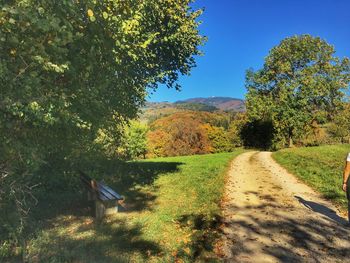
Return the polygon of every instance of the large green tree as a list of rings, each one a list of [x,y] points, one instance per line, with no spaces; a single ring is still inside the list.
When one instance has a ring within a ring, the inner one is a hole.
[[[261,120],[267,123],[272,123],[274,132],[274,145],[278,147],[291,146],[294,139],[300,138],[315,122],[322,123],[331,118],[344,97],[344,90],[348,87],[350,79],[350,64],[348,58],[340,59],[336,57],[334,47],[318,37],[313,37],[308,34],[286,38],[277,46],[272,49],[266,58],[262,69],[255,71],[249,70],[246,77],[247,97],[247,111],[251,121]]]
[[[192,11],[189,0],[156,0],[64,1],[25,0],[27,1],[1,1],[0,22],[0,47],[2,51],[0,63],[0,104],[1,166],[4,172],[9,173],[11,169],[11,160],[24,160],[25,166],[29,163],[36,163],[45,156],[55,153],[66,153],[71,149],[82,148],[94,139],[100,129],[107,129],[136,116],[138,108],[144,101],[147,88],[156,88],[157,84],[162,83],[170,87],[178,88],[177,81],[179,74],[188,74],[195,63],[194,56],[199,54],[198,46],[202,43],[203,37],[199,35],[197,18],[202,11]]]
[[[0,0],[0,176],[1,192],[11,188],[8,193],[22,193],[23,186],[27,184],[43,164],[48,165],[70,161],[91,149],[97,136],[102,131],[117,134],[115,126],[135,117],[147,94],[147,88],[155,89],[159,83],[176,88],[179,75],[187,75],[195,64],[195,56],[200,54],[198,47],[205,39],[199,34],[197,17],[201,14],[201,10],[193,10],[190,5],[191,0],[107,0],[103,1],[87,0],[72,1],[68,0],[57,1],[35,0]],[[16,200],[24,199],[17,195]]]

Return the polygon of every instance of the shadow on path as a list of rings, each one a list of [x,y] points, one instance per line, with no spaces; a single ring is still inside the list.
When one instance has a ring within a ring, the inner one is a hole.
[[[312,201],[308,201],[299,196],[295,196],[296,199],[307,208],[322,215],[327,217],[335,222],[340,223],[338,224],[346,225],[347,223],[347,221],[341,217],[337,215],[335,211],[323,205]]]
[[[230,262],[342,262],[350,262],[350,229],[343,227],[345,220],[341,218],[331,209],[322,204],[322,200],[315,198],[313,202],[306,200],[311,192],[307,192],[305,188],[294,185],[295,181],[288,173],[284,173],[279,166],[274,164],[270,153],[253,153],[244,153],[235,160],[227,190],[227,202],[224,203],[225,225],[223,229],[225,237],[225,261]],[[293,186],[293,191],[284,186],[288,184]]]
[[[343,218],[339,217],[333,210],[321,204],[306,200],[299,196],[294,196],[302,205],[311,210],[309,213],[303,207],[299,207],[290,202],[284,202],[279,195],[265,194],[254,191],[245,191],[244,194],[250,198],[254,196],[261,201],[256,204],[251,203],[241,206],[233,204],[228,205],[227,208],[235,215],[232,219],[227,221],[226,236],[233,241],[230,251],[231,256],[230,260],[235,260],[238,262],[254,262],[258,251],[278,262],[350,262],[350,231],[343,226],[346,222]],[[270,262],[270,258],[265,258],[267,261]],[[322,214],[321,218],[318,214]]]
[[[340,218],[333,218],[326,220],[320,220],[312,216],[303,218],[294,216],[293,208],[285,207],[269,199],[270,204],[251,205],[240,207],[231,204],[230,209],[240,216],[226,222],[229,233],[225,233],[228,238],[233,241],[230,251],[231,255],[227,262],[243,260],[243,262],[256,262],[254,258],[257,248],[261,249],[263,253],[273,258],[279,262],[350,262],[350,244],[349,239],[350,231],[348,231],[341,225],[333,223]],[[262,217],[257,214],[266,214],[266,217]],[[330,259],[334,261],[326,261]]]

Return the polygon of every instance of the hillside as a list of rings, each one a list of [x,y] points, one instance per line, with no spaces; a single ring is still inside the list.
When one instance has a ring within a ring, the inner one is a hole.
[[[180,101],[175,102],[175,104],[194,103],[204,104],[209,106],[213,106],[219,109],[219,110],[230,111],[235,111],[240,112],[245,111],[245,103],[243,100],[229,97],[216,97],[202,98],[198,97],[200,98],[192,98]]]
[[[209,112],[222,111],[237,112],[241,112],[245,111],[245,104],[244,100],[227,97],[212,97],[208,98],[192,98],[180,101],[177,101],[173,103],[169,102],[146,102],[145,106],[142,108],[140,116],[141,121],[150,122],[161,117],[169,115],[178,112],[187,110],[198,111],[205,111]]]

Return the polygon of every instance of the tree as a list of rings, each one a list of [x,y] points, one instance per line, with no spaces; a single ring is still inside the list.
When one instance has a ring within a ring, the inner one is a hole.
[[[131,121],[129,125],[125,128],[124,136],[122,140],[121,146],[119,147],[120,151],[120,152],[124,158],[129,159],[135,159],[140,157],[141,155],[144,159],[147,151],[147,139],[146,134],[147,136],[148,129],[147,125],[146,125],[134,120],[135,121]]]
[[[150,125],[151,131],[148,137],[149,143],[150,155],[173,156],[182,155],[187,155],[209,153],[211,149],[206,130],[203,126],[202,116],[209,117],[203,112],[178,112],[169,116],[161,118]]]
[[[240,131],[246,118],[244,114],[237,114],[233,116],[231,113],[220,112],[186,111],[180,111],[158,119],[150,124],[150,131],[148,134],[148,148],[149,152],[148,156],[161,156],[184,155],[231,151],[235,146],[241,146]]]
[[[230,124],[227,133],[228,131],[228,136],[232,147],[239,147],[243,145],[242,136],[241,137],[243,127],[244,127],[247,122],[247,114],[245,113],[236,113],[233,117]]]
[[[167,156],[166,151],[166,144],[170,142],[171,142],[171,138],[170,134],[165,131],[161,129],[156,129],[158,130],[149,131],[147,135],[147,156],[151,158],[156,157]]]
[[[207,134],[199,121],[192,119],[188,119],[178,118],[168,126],[168,131],[171,136],[171,141],[168,142],[165,147],[166,156],[188,155],[210,153],[210,146],[208,140]]]
[[[198,33],[196,18],[200,15],[201,11],[193,11],[189,5],[189,1],[130,1],[67,1],[59,2],[30,0],[28,1],[4,1],[1,6],[1,34],[0,45],[3,55],[0,64],[1,98],[0,102],[1,120],[1,135],[5,137],[6,148],[12,148],[16,144],[32,145],[32,149],[42,146],[51,149],[37,150],[39,156],[39,152],[64,151],[68,148],[81,147],[83,139],[91,141],[101,128],[107,129],[127,119],[134,118],[140,105],[144,102],[147,87],[155,88],[159,82],[177,89],[178,74],[188,74],[195,64],[194,56],[199,54],[198,46],[204,40]],[[34,139],[36,143],[29,143]]]
[[[247,99],[247,111],[251,121],[261,120],[266,123],[271,122],[273,126],[274,138],[274,146],[293,146],[293,140],[303,136],[303,131],[309,128],[314,122],[323,123],[330,119],[341,102],[344,95],[344,90],[348,87],[350,79],[350,64],[348,58],[340,59],[334,56],[335,48],[320,38],[307,35],[288,37],[271,50],[265,61],[263,68],[257,71],[248,70],[246,78],[246,86],[248,90]]]
[[[170,87],[179,88],[177,81],[179,75],[187,75],[195,64],[194,56],[201,54],[198,48],[203,42],[204,38],[199,35],[197,19],[202,10],[195,11],[190,6],[190,0],[117,0],[95,1],[91,0],[71,1],[16,0],[12,1],[0,0],[0,47],[1,51],[0,70],[0,176],[1,191],[5,197],[10,192],[22,193],[25,185],[29,190],[38,176],[38,170],[44,165],[50,165],[50,170],[74,168],[74,160],[95,148],[94,142],[100,133],[113,133],[116,125],[122,127],[126,121],[135,117],[147,94],[147,88],[155,89],[160,82]],[[113,136],[122,136],[120,130]]]
[[[223,127],[219,127],[213,126],[209,124],[205,124],[203,125],[205,128],[207,133],[211,148],[211,152],[227,152],[232,151],[234,147],[231,141],[228,133]]]
[[[330,135],[334,139],[338,142],[345,143],[350,143],[350,117],[349,119],[350,113],[350,106],[349,102],[344,102],[343,106],[337,113],[330,124],[328,125],[327,130]]]

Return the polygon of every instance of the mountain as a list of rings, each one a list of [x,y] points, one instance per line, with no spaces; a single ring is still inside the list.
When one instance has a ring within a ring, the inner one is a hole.
[[[140,120],[144,122],[151,122],[159,118],[173,114],[179,112],[188,110],[195,111],[200,111],[213,112],[220,111],[241,112],[245,112],[245,104],[244,100],[227,97],[212,97],[208,98],[192,98],[180,101],[174,103],[168,102],[146,102],[145,106],[141,109],[141,113],[139,116]]]
[[[192,98],[175,102],[174,104],[185,104],[189,103],[194,104],[204,104],[210,106],[212,106],[224,111],[235,111],[240,112],[245,111],[245,104],[244,100],[228,97],[216,97],[202,98],[198,97],[200,98]]]

